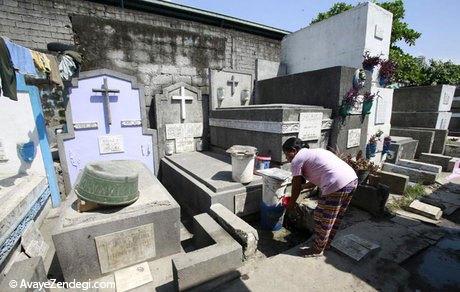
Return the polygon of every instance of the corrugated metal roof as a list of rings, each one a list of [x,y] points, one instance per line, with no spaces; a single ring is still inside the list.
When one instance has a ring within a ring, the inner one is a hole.
[[[290,32],[261,24],[221,14],[170,2],[157,0],[89,0],[91,1],[105,4],[148,12],[203,23],[220,27],[242,31],[275,39],[281,39]]]

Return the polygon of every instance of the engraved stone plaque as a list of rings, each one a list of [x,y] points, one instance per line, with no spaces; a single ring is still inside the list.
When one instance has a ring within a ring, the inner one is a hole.
[[[114,273],[115,280],[117,292],[122,292],[131,290],[135,288],[143,285],[152,281],[153,279],[149,266],[147,262],[143,262],[143,263],[119,270]]]
[[[122,120],[121,123],[121,127],[137,127],[142,125],[142,121],[140,120]]]
[[[197,137],[201,137],[203,133],[203,124],[201,123],[184,123],[182,124],[166,124],[165,127],[166,135],[166,139],[180,139]]]
[[[387,109],[386,110],[387,104],[386,106],[385,98],[377,98],[376,101],[377,102],[376,107],[375,124],[384,124],[386,119]]]
[[[123,140],[123,136],[121,135],[102,135],[104,136],[99,136],[98,140],[99,142],[99,150],[100,154],[102,154],[119,153],[124,152]]]
[[[74,123],[74,128],[75,130],[92,129],[97,129],[98,127],[98,123],[96,122],[80,122],[78,123]]]
[[[360,144],[361,129],[359,128],[355,129],[352,129],[348,130],[347,143],[347,148],[350,148],[359,146]]]
[[[154,230],[154,223],[144,225],[113,233],[95,237],[95,241],[100,267],[102,274],[120,269],[134,264],[143,261],[156,257]]]
[[[195,145],[194,138],[190,138],[188,137],[189,138],[177,139],[175,141],[175,145],[176,153],[191,152],[195,151]]]
[[[320,113],[314,112],[309,112],[307,113],[300,113],[299,124],[299,131],[298,138],[305,141],[313,140],[317,140],[320,138],[321,134],[322,123],[323,113],[319,112]]]

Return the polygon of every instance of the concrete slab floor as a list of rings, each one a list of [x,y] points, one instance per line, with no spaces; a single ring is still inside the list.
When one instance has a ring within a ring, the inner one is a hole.
[[[312,236],[306,232],[283,229],[277,232],[260,230],[259,219],[255,216],[245,219],[259,231],[259,246],[255,256],[249,260],[238,270],[242,276],[238,279],[225,284],[218,288],[219,291],[278,291],[282,290],[297,291],[321,291],[339,289],[366,291],[394,291],[403,287],[413,290],[422,287],[431,287],[436,290],[444,290],[451,287],[449,283],[459,286],[457,280],[460,276],[453,277],[458,271],[459,259],[453,251],[457,253],[460,237],[457,233],[443,237],[447,230],[459,230],[460,209],[454,212],[446,219],[442,219],[439,227],[401,217],[385,218],[374,222],[372,217],[364,211],[352,207],[347,211],[339,233],[345,234],[351,232],[368,239],[377,240],[382,244],[382,251],[359,264],[333,251],[327,251],[324,258],[303,258],[296,255],[298,247]],[[150,268],[154,281],[133,291],[173,291],[171,261],[169,257],[148,263]],[[50,235],[57,221],[56,210],[52,210],[45,219],[40,229],[46,242],[51,245],[50,251],[54,251]],[[45,266],[49,271],[49,278],[61,279],[58,262],[54,259],[50,252],[45,260]],[[426,276],[427,271],[437,273],[446,269],[451,269],[439,281]],[[446,188],[442,192],[456,193],[456,185]],[[183,218],[185,227],[189,225],[185,217]],[[443,261],[448,254],[452,259]],[[430,270],[433,265],[437,266],[434,272]],[[99,279],[110,281],[111,278]],[[427,282],[426,286],[419,284]],[[452,265],[456,265],[457,271]]]

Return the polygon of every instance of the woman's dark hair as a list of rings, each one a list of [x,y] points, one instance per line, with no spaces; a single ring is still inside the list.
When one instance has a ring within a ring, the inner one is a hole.
[[[298,138],[294,137],[290,138],[284,142],[282,147],[283,151],[284,151],[293,150],[291,149],[299,150],[302,148],[309,148],[309,146],[307,142],[304,142]]]

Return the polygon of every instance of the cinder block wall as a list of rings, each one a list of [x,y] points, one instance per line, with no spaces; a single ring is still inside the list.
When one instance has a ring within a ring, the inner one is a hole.
[[[148,106],[153,95],[160,92],[162,88],[178,81],[184,81],[199,88],[206,94],[209,88],[206,68],[226,68],[255,72],[255,62],[257,58],[273,61],[279,61],[280,41],[235,30],[133,10],[81,0],[0,0],[0,35],[8,37],[17,43],[36,50],[45,50],[48,42],[60,42],[70,44],[80,44],[80,49],[84,55],[83,70],[106,68],[136,76],[144,87]]]

